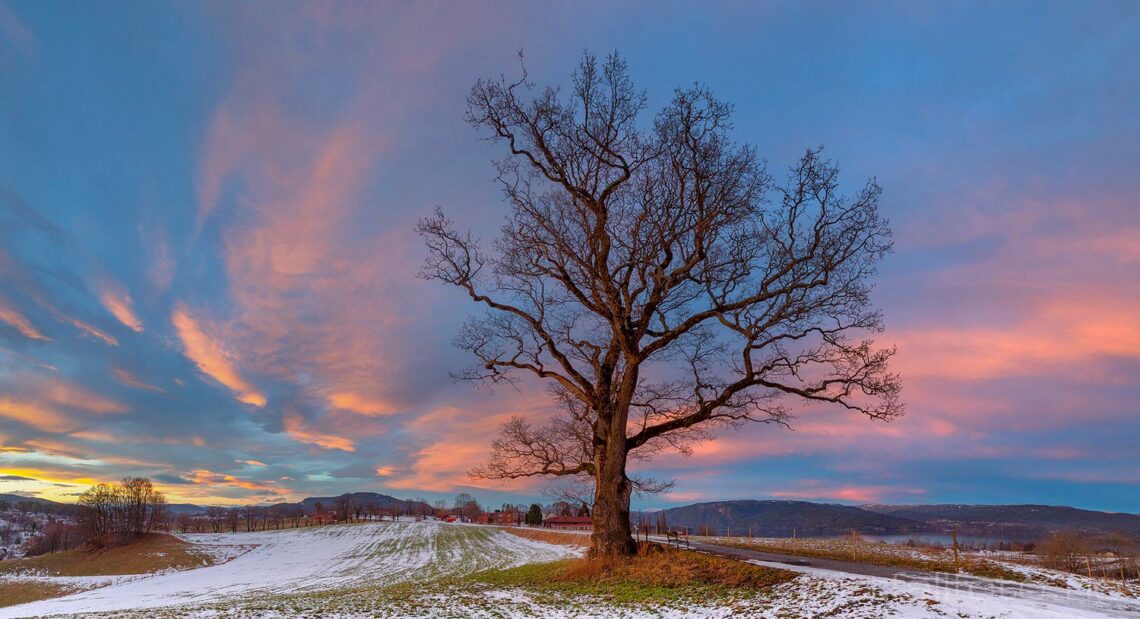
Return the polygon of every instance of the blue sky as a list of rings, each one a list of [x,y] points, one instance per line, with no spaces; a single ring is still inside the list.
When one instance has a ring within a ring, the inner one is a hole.
[[[1140,72],[1140,8],[1134,3],[666,3],[650,9],[640,3],[98,3],[0,2],[0,472],[0,489],[66,499],[93,481],[148,474],[175,498],[201,502],[267,501],[360,489],[433,498],[467,490],[488,502],[540,496],[542,485],[474,482],[464,472],[484,459],[498,423],[518,413],[539,419],[554,409],[538,384],[492,395],[446,378],[468,362],[449,340],[472,309],[457,294],[414,277],[424,252],[411,226],[437,205],[485,239],[494,236],[505,209],[490,176],[498,151],[462,121],[465,94],[476,78],[517,73],[516,51],[524,50],[530,76],[539,83],[564,84],[583,52],[621,52],[654,109],[677,87],[700,81],[735,106],[735,136],[756,145],[773,170],[784,169],[807,147],[824,144],[850,188],[876,176],[895,232],[896,251],[882,267],[874,296],[888,323],[880,341],[896,344],[909,415],[887,426],[817,408],[798,409],[792,432],[761,425],[706,441],[689,457],[662,455],[642,468],[678,481],[672,493],[640,500],[650,506],[709,499],[785,497],[848,502],[1036,502],[1140,513],[1140,379],[1140,179]]]

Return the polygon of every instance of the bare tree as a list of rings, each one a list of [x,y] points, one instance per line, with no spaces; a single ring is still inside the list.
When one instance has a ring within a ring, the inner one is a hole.
[[[336,520],[342,522],[349,522],[354,512],[354,503],[350,494],[343,494],[334,499],[333,508]]]
[[[479,80],[469,93],[467,119],[510,152],[495,168],[510,211],[493,252],[486,252],[470,234],[460,233],[440,210],[417,224],[430,252],[420,276],[459,287],[487,313],[467,323],[455,341],[479,362],[459,377],[496,384],[527,374],[546,380],[563,413],[539,427],[520,417],[507,423],[488,463],[471,471],[475,477],[586,476],[594,478],[593,553],[612,556],[634,552],[628,504],[633,491],[661,489],[659,484],[629,476],[628,461],[669,448],[681,450],[718,427],[754,422],[788,424],[788,400],[827,402],[884,421],[901,414],[898,377],[887,369],[893,350],[878,350],[863,334],[881,330],[881,316],[869,303],[870,277],[891,246],[889,225],[878,213],[879,186],[870,180],[850,198],[840,193],[837,166],[810,149],[791,169],[784,183],[774,182],[754,148],[731,140],[730,107],[699,85],[679,90],[649,124],[640,121],[647,99],[631,83],[625,63],[615,55],[601,61],[587,54],[573,75],[571,88],[536,90],[528,78]]]
[[[220,533],[226,520],[226,511],[224,508],[217,506],[212,506],[207,508],[206,517],[209,522],[214,533]]]
[[[252,532],[255,528],[255,524],[258,514],[259,508],[252,505],[243,505],[237,509],[240,517],[245,523],[245,528],[246,532]]]
[[[76,517],[87,541],[102,543],[110,535],[124,538],[140,536],[164,528],[166,519],[166,501],[164,495],[155,489],[149,479],[129,477],[114,485],[102,483],[92,487],[81,494],[78,500],[79,509]]]

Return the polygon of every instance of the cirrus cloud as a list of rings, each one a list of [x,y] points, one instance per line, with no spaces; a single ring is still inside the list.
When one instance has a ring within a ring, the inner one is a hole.
[[[185,354],[204,373],[234,392],[237,400],[260,408],[265,406],[267,402],[266,397],[242,377],[234,363],[232,356],[223,345],[204,330],[197,320],[184,305],[177,304],[172,315],[172,322],[182,343]]]

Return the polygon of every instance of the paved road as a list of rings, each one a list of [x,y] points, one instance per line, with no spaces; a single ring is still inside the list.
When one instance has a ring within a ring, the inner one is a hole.
[[[1074,617],[1079,617],[1090,611],[1117,617],[1140,617],[1140,601],[1116,598],[1083,592],[1025,583],[935,572],[912,568],[877,565],[867,563],[766,552],[692,541],[691,549],[743,561],[755,561],[799,571],[822,570],[852,575],[885,578],[917,583],[928,586],[984,595],[1000,596],[1045,603],[1051,605],[1072,608]],[[653,541],[666,542],[665,538],[657,538]]]

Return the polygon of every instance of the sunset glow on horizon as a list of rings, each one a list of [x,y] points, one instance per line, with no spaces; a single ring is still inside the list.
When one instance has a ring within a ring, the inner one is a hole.
[[[638,4],[519,4],[433,3],[202,3],[59,4],[0,0],[0,491],[70,502],[90,484],[136,475],[150,477],[173,503],[262,503],[363,491],[434,500],[469,491],[487,505],[543,498],[544,480],[504,482],[471,479],[466,471],[484,462],[500,426],[515,415],[542,420],[557,408],[538,381],[490,392],[448,378],[473,363],[451,340],[476,307],[457,291],[415,277],[426,251],[413,225],[438,206],[487,243],[497,235],[507,209],[491,177],[502,152],[463,122],[464,98],[476,79],[518,73],[521,48],[530,80],[565,85],[583,52],[621,52],[648,99],[647,124],[675,87],[700,82],[734,106],[735,138],[755,145],[777,178],[810,146],[840,163],[845,192],[874,176],[884,189],[880,208],[892,223],[895,247],[875,278],[874,301],[888,325],[876,342],[898,347],[891,367],[902,376],[907,415],[886,424],[832,407],[795,405],[790,429],[760,423],[695,443],[691,456],[665,452],[635,469],[677,483],[667,494],[634,498],[635,509],[741,497],[864,503],[1042,503],[1140,514],[1140,121],[1136,113],[1140,92],[1140,4],[1113,4],[1130,19],[1070,3],[826,5],[829,19],[815,19],[814,3],[740,3],[710,13],[672,2],[648,12]]]

